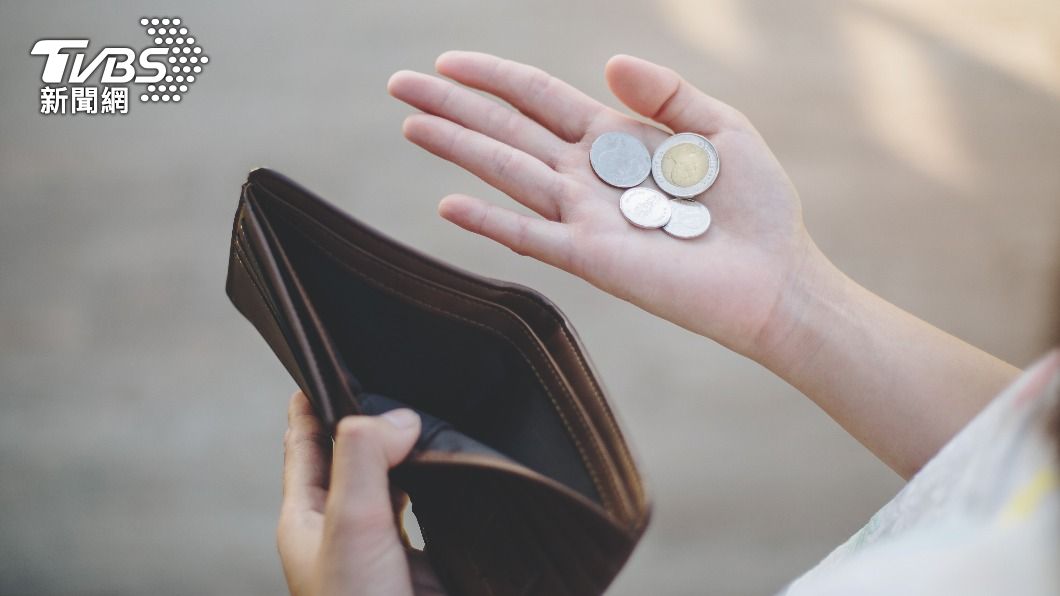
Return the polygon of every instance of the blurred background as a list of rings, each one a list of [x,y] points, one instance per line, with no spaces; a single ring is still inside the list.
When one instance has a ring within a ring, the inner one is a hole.
[[[901,487],[900,480],[805,399],[759,366],[565,275],[459,230],[435,216],[436,200],[454,190],[507,200],[472,177],[403,141],[399,126],[408,109],[385,95],[385,80],[398,68],[431,71],[434,57],[446,49],[476,49],[538,65],[613,106],[601,70],[612,53],[631,53],[672,66],[701,88],[742,109],[761,130],[801,191],[808,227],[827,254],[855,279],[899,306],[1022,367],[1048,348],[1060,314],[1060,5],[1054,0],[752,0],[500,3],[465,0],[418,2],[0,2],[0,594],[282,594],[285,589],[274,545],[286,400],[295,387],[259,336],[232,308],[223,292],[230,222],[243,176],[256,165],[275,167],[398,239],[474,272],[528,284],[553,298],[575,323],[616,405],[655,496],[654,523],[610,594],[765,594],[779,589],[856,530]],[[93,45],[148,46],[139,18],[179,15],[212,60],[179,105],[132,103],[127,117],[39,115],[42,59],[28,54],[37,38],[89,37]]]

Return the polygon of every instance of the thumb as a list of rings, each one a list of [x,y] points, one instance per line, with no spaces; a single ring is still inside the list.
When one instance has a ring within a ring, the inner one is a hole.
[[[388,475],[389,469],[399,463],[407,456],[419,435],[420,418],[413,410],[401,408],[386,412],[379,416],[351,416],[340,421],[335,432],[331,478],[325,514],[327,527],[334,531],[332,538],[344,537],[354,540],[365,534],[374,539],[381,537],[380,530],[397,536],[392,530],[394,522]]]
[[[693,132],[709,136],[727,128],[739,128],[745,126],[746,121],[738,111],[692,86],[673,70],[642,59],[626,55],[616,55],[609,60],[605,67],[605,77],[613,94],[630,109],[663,125],[675,132]]]

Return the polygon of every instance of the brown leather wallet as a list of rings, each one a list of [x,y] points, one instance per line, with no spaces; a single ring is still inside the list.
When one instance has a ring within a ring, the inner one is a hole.
[[[433,568],[451,595],[601,594],[619,571],[646,528],[650,510],[637,469],[572,326],[554,304],[530,288],[471,275],[404,246],[348,216],[276,172],[260,169],[251,172],[242,190],[232,235],[227,292],[236,307],[261,333],[330,429],[349,414],[376,414],[399,406],[416,409],[424,423],[412,455],[392,472],[392,480],[409,495]]]

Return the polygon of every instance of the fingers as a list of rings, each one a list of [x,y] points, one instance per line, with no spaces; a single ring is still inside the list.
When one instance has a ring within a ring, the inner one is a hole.
[[[439,205],[439,214],[444,218],[467,230],[494,240],[519,254],[529,256],[577,275],[574,266],[573,251],[571,247],[568,225],[520,214],[473,197],[454,194],[444,198]]]
[[[604,105],[594,100],[577,89],[537,68],[487,54],[473,52],[451,51],[443,54],[436,60],[436,68],[438,72],[461,83],[497,96],[543,125],[564,140],[572,143],[580,141],[585,135],[595,117],[608,109]]]
[[[462,167],[546,218],[554,220],[560,217],[559,199],[562,194],[565,183],[561,175],[540,161],[521,151],[496,140],[442,118],[425,114],[416,114],[407,118],[403,127],[403,132],[406,138],[434,154]]]
[[[333,548],[359,541],[397,540],[388,476],[388,470],[406,457],[417,439],[420,426],[419,416],[409,408],[389,411],[377,417],[355,416],[344,418],[337,427],[334,447],[330,489],[325,516]]]
[[[363,593],[405,595],[413,595],[405,552],[397,534],[389,487],[388,470],[406,457],[419,435],[420,417],[410,409],[397,409],[378,416],[352,416],[342,419],[336,428],[330,487],[323,519],[322,535],[319,539],[319,552],[312,564],[313,582],[321,593]]]
[[[285,446],[283,488],[285,505],[306,509],[322,510],[324,498],[327,489],[330,446],[331,441],[329,434],[314,413],[306,396],[300,390],[291,397],[288,412],[288,430],[285,436]]]
[[[742,118],[735,109],[693,87],[672,70],[632,56],[618,55],[610,59],[605,68],[605,76],[609,86],[616,97],[634,111],[666,126],[675,132],[694,132],[705,135],[713,134],[725,128],[741,126]]]
[[[482,133],[504,143],[520,149],[553,167],[560,152],[567,148],[567,144],[539,124],[520,113],[446,80],[410,71],[399,71],[390,78],[387,88],[392,96],[424,112],[445,118],[472,130]]]

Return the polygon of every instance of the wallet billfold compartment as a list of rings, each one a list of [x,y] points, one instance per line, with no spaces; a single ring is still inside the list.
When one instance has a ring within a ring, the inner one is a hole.
[[[571,324],[552,302],[529,288],[466,273],[385,237],[274,171],[259,169],[251,172],[243,187],[234,223],[226,290],[238,310],[256,327],[330,429],[349,414],[377,414],[399,406],[417,410],[424,424],[412,454],[391,473],[392,480],[409,495],[432,567],[452,595],[602,594],[624,564],[648,524],[649,508],[640,477],[602,389]]]

